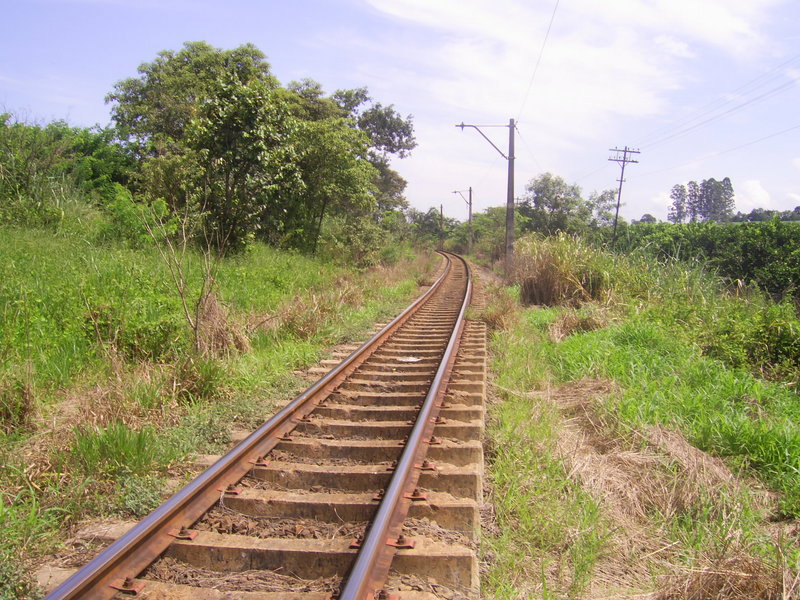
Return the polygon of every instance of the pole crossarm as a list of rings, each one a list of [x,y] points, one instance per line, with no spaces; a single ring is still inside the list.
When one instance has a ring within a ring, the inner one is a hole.
[[[607,160],[617,162],[621,167],[621,173],[620,173],[618,193],[615,216],[613,230],[612,242],[611,247],[614,248],[617,237],[618,218],[621,202],[622,186],[625,181],[624,177],[626,164],[638,163],[638,161],[628,155],[640,154],[640,150],[634,150],[625,145],[624,149],[616,148],[609,149],[610,152],[616,153]]]
[[[451,193],[455,194],[459,194],[465,202],[466,203],[469,205],[470,203],[468,199],[464,196],[463,191],[459,190],[456,190]]]
[[[463,131],[467,127],[475,129],[507,162],[508,167],[507,186],[506,219],[506,226],[505,269],[508,276],[511,272],[513,253],[514,231],[514,209],[515,211],[514,184],[515,142],[514,143],[515,121],[512,117],[507,126],[509,130],[509,140],[508,153],[506,154],[485,135],[478,125],[461,123],[455,126]]]
[[[480,127],[476,125],[467,124],[463,123],[454,126],[459,128],[463,131],[467,127],[475,129],[504,159],[509,160],[509,157],[492,142],[492,140],[486,136],[480,128]]]

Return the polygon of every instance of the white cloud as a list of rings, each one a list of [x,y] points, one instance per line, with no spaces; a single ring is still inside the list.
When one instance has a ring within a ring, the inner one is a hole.
[[[695,58],[695,53],[690,50],[689,46],[686,42],[678,40],[671,36],[667,35],[659,35],[654,39],[655,45],[668,53],[680,58]]]
[[[797,157],[792,160],[792,162],[793,166],[798,169],[800,169],[800,157]]]
[[[374,49],[368,80],[387,85],[387,95],[405,111],[427,115],[430,121],[416,123],[420,148],[408,159],[395,166],[410,181],[408,197],[415,204],[436,195],[429,168],[432,158],[423,148],[436,147],[452,162],[466,165],[486,161],[492,171],[502,172],[504,164],[474,131],[454,137],[452,126],[458,122],[501,125],[513,116],[536,156],[517,145],[517,195],[528,179],[546,168],[567,175],[579,156],[596,155],[599,163],[612,143],[639,143],[647,130],[632,129],[638,124],[677,114],[673,105],[678,91],[696,89],[712,55],[728,67],[763,57],[767,49],[764,23],[773,16],[769,9],[787,0],[606,0],[573,0],[559,5],[533,84],[526,95],[555,4],[522,0],[437,0],[368,0],[373,9],[400,24],[402,34],[384,39]],[[649,200],[643,210],[663,217],[665,210],[662,200]],[[470,169],[454,167],[447,174],[466,182],[474,175]],[[506,129],[485,131],[502,149]],[[763,202],[752,186],[743,192],[743,202]],[[617,137],[627,126],[636,135]],[[639,207],[629,207],[639,218]]]
[[[735,190],[735,200],[737,211],[748,212],[755,208],[773,209],[772,202],[770,193],[764,187],[759,180],[747,180]]]

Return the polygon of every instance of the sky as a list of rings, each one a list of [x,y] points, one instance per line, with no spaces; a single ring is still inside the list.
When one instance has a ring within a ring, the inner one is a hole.
[[[409,157],[392,164],[408,181],[406,195],[413,208],[444,207],[445,216],[466,220],[467,205],[455,191],[473,188],[474,211],[505,204],[507,161],[473,129],[456,129],[458,123],[476,124],[502,151],[507,152],[509,119],[516,119],[515,196],[523,199],[527,182],[547,171],[581,187],[585,196],[619,186],[620,164],[609,161],[610,149],[627,147],[641,150],[626,167],[621,215],[636,220],[646,213],[665,220],[672,186],[692,180],[731,177],[737,210],[748,212],[755,207],[784,210],[800,206],[800,2],[793,0],[349,0],[0,0],[4,22],[0,39],[0,109],[32,123],[63,119],[76,126],[109,125],[110,111],[103,98],[119,80],[137,75],[137,66],[166,49],[178,50],[185,41],[203,40],[222,49],[252,42],[268,56],[273,72],[283,84],[308,77],[320,82],[326,91],[366,86],[374,100],[413,117],[418,146]]]

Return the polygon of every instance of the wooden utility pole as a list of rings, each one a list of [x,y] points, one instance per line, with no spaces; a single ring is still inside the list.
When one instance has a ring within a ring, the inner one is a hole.
[[[622,186],[625,180],[624,178],[625,166],[629,163],[638,163],[638,159],[628,158],[628,154],[640,154],[641,151],[630,149],[626,145],[623,149],[613,148],[608,151],[616,153],[607,160],[615,162],[621,165],[621,174],[619,180],[618,196],[615,215],[611,248],[614,248],[617,236],[618,217],[621,201]]]

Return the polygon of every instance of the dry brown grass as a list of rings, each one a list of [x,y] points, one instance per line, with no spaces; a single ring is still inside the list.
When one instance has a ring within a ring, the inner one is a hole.
[[[519,319],[519,306],[517,300],[507,288],[498,286],[489,286],[485,288],[485,293],[489,299],[487,304],[479,313],[478,318],[487,324],[489,330],[502,331],[508,331]]]
[[[569,466],[569,473],[600,505],[614,532],[607,541],[606,553],[597,563],[588,597],[624,597],[609,594],[613,590],[638,589],[656,573],[664,573],[657,588],[645,597],[661,600],[733,600],[782,598],[786,577],[777,566],[755,553],[734,526],[716,548],[699,552],[673,539],[664,528],[674,518],[710,510],[717,511],[717,518],[725,522],[742,510],[742,493],[746,483],[738,479],[722,461],[692,446],[677,432],[660,427],[651,427],[642,432],[625,429],[610,415],[599,407],[600,400],[619,391],[612,381],[585,379],[544,392],[542,396],[557,406],[564,418],[557,440],[557,448]],[[759,505],[770,501],[765,494],[747,490]]]
[[[217,295],[213,293],[206,297],[198,312],[198,329],[197,333],[198,349],[203,356],[228,356],[234,352],[243,353],[250,350],[250,342],[243,326],[231,317],[230,309],[221,303]]]
[[[607,326],[611,319],[607,312],[600,308],[583,315],[575,311],[568,311],[561,314],[549,325],[548,330],[549,337],[553,342],[557,343],[569,336],[577,333],[596,330]]]
[[[775,568],[769,566],[762,559],[742,553],[726,556],[713,560],[709,564],[695,570],[677,574],[671,577],[666,585],[655,596],[655,600],[776,600],[784,598],[793,598],[797,596],[784,596],[782,583]]]
[[[522,302],[527,305],[564,306],[578,307],[587,302],[606,302],[611,292],[604,273],[592,263],[593,252],[583,246],[582,242],[575,240],[568,244],[559,245],[536,239],[527,238],[520,243],[519,252],[515,255],[512,270],[513,280],[519,283]]]

